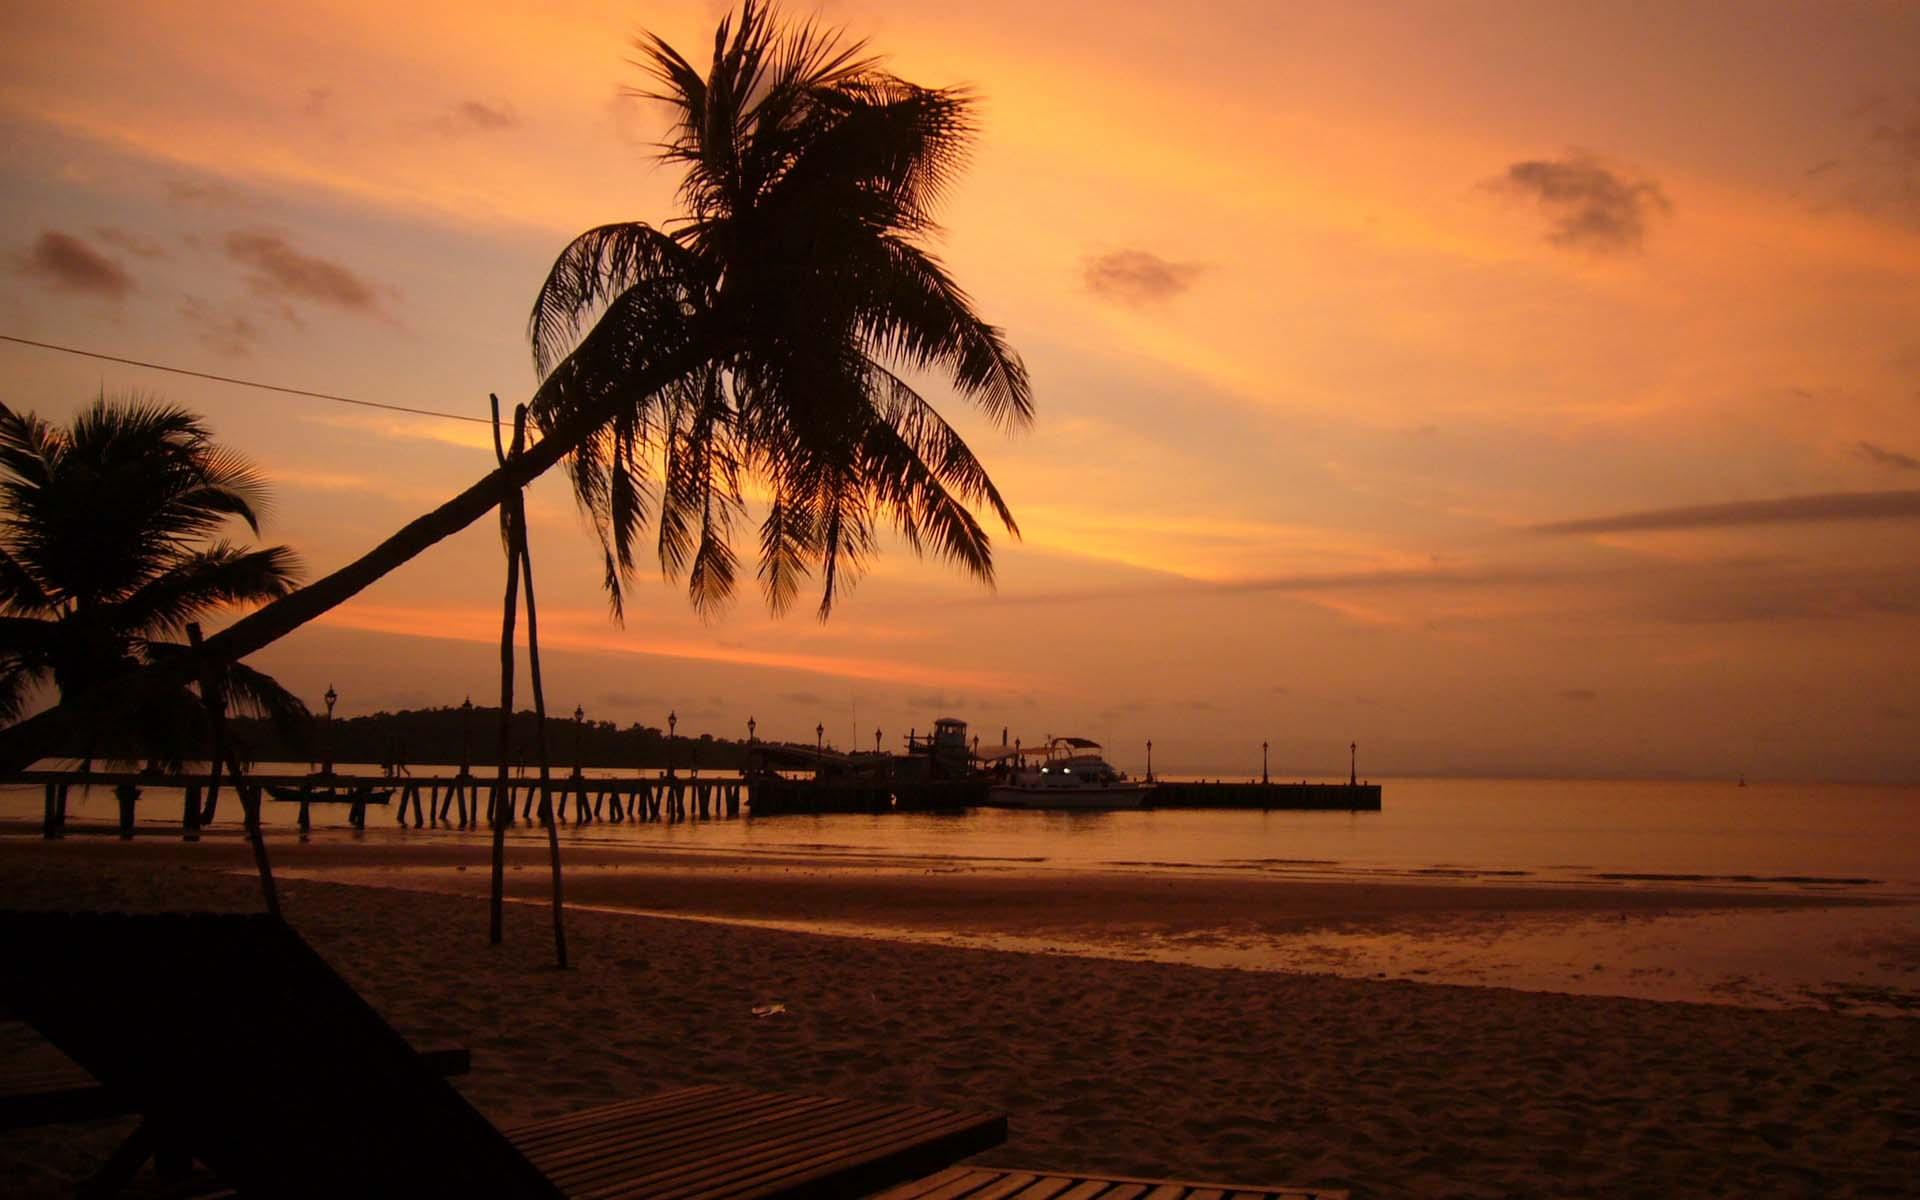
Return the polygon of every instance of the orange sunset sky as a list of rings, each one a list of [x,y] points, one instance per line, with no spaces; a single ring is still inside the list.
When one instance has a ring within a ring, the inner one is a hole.
[[[1174,771],[1257,773],[1263,738],[1281,775],[1344,773],[1348,740],[1360,742],[1362,774],[1476,771],[1920,780],[1920,6],[1909,3],[857,3],[791,6],[863,35],[909,80],[974,86],[982,100],[973,163],[947,202],[941,255],[1028,362],[1039,419],[1011,438],[945,399],[1020,519],[1024,540],[999,539],[996,591],[892,549],[822,625],[807,604],[774,621],[748,586],[723,619],[704,625],[672,585],[644,580],[617,629],[600,595],[598,550],[557,472],[530,492],[551,704],[623,724],[680,714],[680,731],[811,740],[818,721],[838,745],[961,715],[989,740],[1074,732],[1109,742],[1118,765]],[[671,218],[675,177],[649,160],[662,114],[632,96],[631,37],[651,28],[699,62],[723,6],[707,3],[19,2],[0,11],[0,333],[390,403],[482,414],[488,391],[521,400],[535,383],[523,329],[536,285],[569,236],[606,220]],[[62,418],[105,389],[140,388],[201,411],[277,485],[267,538],[297,547],[312,573],[336,566],[491,467],[485,427],[277,396],[0,342],[0,393],[9,405]],[[346,714],[497,696],[498,532],[484,521],[255,659],[311,701],[332,682]]]

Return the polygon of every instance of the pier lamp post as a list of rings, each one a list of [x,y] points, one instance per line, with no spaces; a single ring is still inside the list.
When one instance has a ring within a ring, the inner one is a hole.
[[[469,695],[460,707],[462,712],[462,749],[460,774],[464,776],[470,772],[471,740],[470,735],[473,706]]]
[[[582,743],[584,711],[582,706],[577,705],[573,715],[575,726],[574,748],[575,752],[575,774],[579,773],[583,764]]]
[[[1269,784],[1268,759],[1269,743],[1263,740],[1262,747],[1263,757],[1263,761],[1261,782],[1263,786]]]
[[[875,751],[876,755],[881,752],[882,730],[878,727],[875,728]]]
[[[1149,782],[1153,782],[1152,754],[1153,742],[1149,738],[1146,743],[1147,760],[1146,777]]]
[[[1357,786],[1357,742],[1350,742],[1350,774],[1349,787]]]
[[[671,709],[668,717],[669,737],[666,749],[666,760],[667,773],[670,778],[673,773],[673,764],[672,755],[673,745],[677,723],[677,711]]]
[[[816,725],[816,743],[817,755],[823,755],[824,724],[822,723]]]
[[[332,730],[333,712],[338,699],[338,695],[331,684],[323,697],[326,708],[326,751],[322,766],[323,775],[331,776],[333,772],[333,755],[334,751]]]
[[[747,725],[749,736],[749,745],[753,744],[755,740],[755,732],[757,727],[757,723],[751,715],[747,721]]]

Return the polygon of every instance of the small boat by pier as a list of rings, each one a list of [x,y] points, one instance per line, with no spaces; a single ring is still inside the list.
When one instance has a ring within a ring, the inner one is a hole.
[[[317,777],[313,783],[281,784],[266,784],[264,788],[273,800],[286,802],[368,804],[385,805],[389,803],[395,789],[391,787],[375,787],[362,782],[340,787],[332,781],[332,777]]]
[[[996,806],[1048,809],[1136,809],[1151,805],[1155,784],[1133,779],[1106,763],[1099,742],[1073,737],[1050,737],[1042,760],[1037,766],[1016,765],[1004,779],[995,781],[988,791],[988,803]]]

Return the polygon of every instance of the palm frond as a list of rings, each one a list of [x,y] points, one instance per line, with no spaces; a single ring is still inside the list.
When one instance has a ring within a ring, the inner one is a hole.
[[[289,547],[277,546],[243,550],[223,542],[205,550],[182,556],[115,606],[116,623],[127,632],[144,637],[181,633],[189,622],[222,607],[263,602],[290,593],[301,574],[299,559]]]
[[[575,344],[591,317],[626,289],[648,282],[670,281],[673,285],[697,290],[705,272],[702,263],[672,238],[639,221],[599,226],[576,237],[558,257],[537,294],[528,329],[536,371],[544,378]]]

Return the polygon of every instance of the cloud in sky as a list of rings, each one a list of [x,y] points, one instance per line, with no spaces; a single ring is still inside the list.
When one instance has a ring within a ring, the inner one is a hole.
[[[259,328],[243,314],[220,314],[207,300],[188,294],[178,308],[179,315],[197,331],[198,340],[210,350],[228,357],[242,357],[248,355],[261,336]]]
[[[1652,217],[1672,212],[1672,205],[1658,183],[1649,179],[1631,179],[1606,166],[1584,152],[1575,151],[1558,160],[1529,160],[1512,163],[1494,185],[1499,190],[1533,199],[1553,222],[1547,239],[1559,246],[1599,253],[1620,253],[1641,250]]]
[[[1844,210],[1909,222],[1920,220],[1920,94],[1905,102],[1882,94],[1869,96],[1846,115],[1864,126],[1860,140],[1806,170],[1816,212]]]
[[[227,256],[249,269],[248,284],[259,294],[277,299],[301,299],[355,311],[378,312],[378,293],[371,283],[342,264],[299,251],[284,235],[268,231],[233,231],[224,239]]]
[[[1103,298],[1131,306],[1140,306],[1163,303],[1189,290],[1204,268],[1201,264],[1173,262],[1146,250],[1124,249],[1096,256],[1086,261],[1081,275],[1088,290]]]
[[[1874,443],[1862,440],[1858,443],[1857,452],[1860,457],[1873,464],[1900,470],[1920,470],[1920,460],[1910,455],[1880,446]]]
[[[143,258],[167,258],[171,256],[165,246],[155,239],[112,226],[98,226],[93,229],[94,235],[105,244]]]
[[[519,124],[519,118],[510,105],[492,105],[468,98],[453,106],[434,120],[434,128],[444,136],[453,137],[476,132],[494,132],[513,128]]]
[[[261,201],[231,184],[220,180],[207,178],[176,178],[164,180],[163,188],[169,204],[180,207],[201,208],[217,211],[235,209],[254,209],[262,206]]]
[[[137,288],[133,278],[118,261],[103,254],[81,239],[57,230],[46,230],[41,233],[20,263],[21,273],[36,277],[64,290],[91,294],[118,301]]]
[[[1786,523],[1853,521],[1920,517],[1920,489],[1855,493],[1832,493],[1651,510],[1535,525],[1532,531],[1553,534],[1580,534],[1678,530]]]

